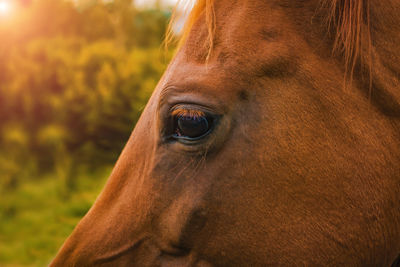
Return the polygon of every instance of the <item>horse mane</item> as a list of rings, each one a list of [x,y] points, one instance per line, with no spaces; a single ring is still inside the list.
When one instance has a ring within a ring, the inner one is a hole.
[[[208,29],[208,36],[207,41],[209,50],[208,51],[207,60],[211,53],[213,47],[216,24],[216,21],[214,9],[214,0],[196,0],[192,6],[192,0],[186,1],[178,0],[174,10],[171,17],[170,22],[168,26],[165,41],[166,48],[174,39],[174,32],[173,27],[179,19],[183,16],[188,16],[182,30],[182,32],[177,40],[179,49],[187,38],[195,22],[196,22],[203,12],[205,12],[207,31]],[[183,5],[182,10],[177,9],[184,1]]]
[[[370,61],[372,60],[372,53],[370,29],[370,5],[369,0],[322,0],[322,5],[328,7],[328,14],[326,18],[328,28],[332,28],[332,24],[335,37],[333,47],[333,52],[343,55],[345,64],[345,76],[349,75],[350,81],[351,83],[354,71],[357,61],[362,61],[359,63],[363,64],[362,60],[366,58],[368,62],[369,72],[369,92],[371,95],[372,81],[372,65]]]
[[[369,0],[320,0],[321,10],[327,10],[324,15],[327,29],[334,34],[334,39],[332,53],[339,54],[344,58],[345,66],[345,80],[349,77],[351,82],[356,63],[364,58],[371,60],[370,16],[370,11]],[[183,1],[185,5],[183,13],[179,12],[177,8],[173,12],[167,32],[166,39],[166,46],[174,39],[173,35],[173,26],[180,18],[180,14],[189,14],[178,41],[178,48],[182,45],[187,38],[194,24],[203,13],[205,13],[208,36],[207,40],[208,46],[208,51],[207,60],[213,50],[216,22],[214,8],[214,0],[196,0],[192,6],[190,1]],[[370,84],[371,82],[371,64],[369,64]],[[179,0],[177,6],[181,4],[182,0]]]

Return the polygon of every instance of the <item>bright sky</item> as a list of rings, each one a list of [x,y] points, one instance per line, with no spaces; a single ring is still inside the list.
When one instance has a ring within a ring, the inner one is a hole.
[[[150,7],[156,3],[158,1],[165,7],[172,7],[176,5],[176,4],[179,0],[133,0],[138,7],[144,7],[142,8]],[[0,0],[0,18],[3,17],[8,17],[12,12],[14,8],[13,4],[15,0]],[[181,2],[181,3],[186,4],[193,0],[186,0]],[[114,1],[112,0],[102,0],[105,1]],[[71,1],[75,1],[77,0],[73,0]]]
[[[145,7],[153,5],[158,1],[156,0],[135,0],[135,4],[142,7]],[[178,0],[161,0],[161,3],[166,6],[175,6]]]
[[[12,0],[0,0],[0,15],[3,16],[9,14],[12,10]],[[134,0],[135,4],[140,7],[148,7],[153,5],[158,1],[156,0]],[[179,1],[177,0],[159,0],[163,6],[169,7],[171,6],[175,6],[175,4]],[[113,1],[111,0],[104,0],[107,1]]]
[[[12,6],[10,1],[4,0],[0,0],[0,16],[5,16],[9,14],[12,10]]]

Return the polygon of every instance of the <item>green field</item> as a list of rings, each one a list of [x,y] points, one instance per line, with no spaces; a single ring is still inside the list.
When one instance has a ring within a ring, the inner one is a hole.
[[[9,192],[1,191],[0,204],[0,266],[46,266],[54,256],[61,245],[77,223],[88,210],[101,190],[112,168],[108,167],[85,175],[83,173],[76,178],[75,190],[66,193],[63,181],[51,175],[39,179],[35,179],[24,182],[21,186],[14,190]]]

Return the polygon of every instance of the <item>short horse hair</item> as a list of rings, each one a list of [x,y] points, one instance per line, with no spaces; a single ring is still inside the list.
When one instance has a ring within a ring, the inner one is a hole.
[[[334,34],[333,53],[339,54],[343,57],[345,64],[345,79],[349,77],[351,82],[356,63],[366,57],[369,62],[371,58],[370,16],[370,5],[369,0],[320,0],[320,6],[327,10],[325,17],[325,22],[328,30]],[[193,26],[198,19],[204,12],[208,35],[206,42],[208,43],[208,51],[207,60],[213,50],[216,21],[214,9],[214,2],[219,0],[196,0],[193,6],[189,4],[191,1],[179,0],[177,6],[183,2],[185,6],[182,14],[189,14],[178,41],[178,48],[182,45],[187,38]],[[175,8],[170,21],[166,36],[166,44],[170,43],[173,39],[173,26],[177,21],[182,13]],[[370,69],[372,64],[368,64]],[[371,77],[371,68],[369,72]]]

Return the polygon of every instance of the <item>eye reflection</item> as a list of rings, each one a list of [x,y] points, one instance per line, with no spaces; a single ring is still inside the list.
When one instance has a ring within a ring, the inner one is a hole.
[[[177,138],[194,139],[198,139],[206,135],[210,130],[212,123],[212,118],[200,110],[183,108],[180,108],[173,110],[172,115],[174,123],[174,132],[173,137]]]

